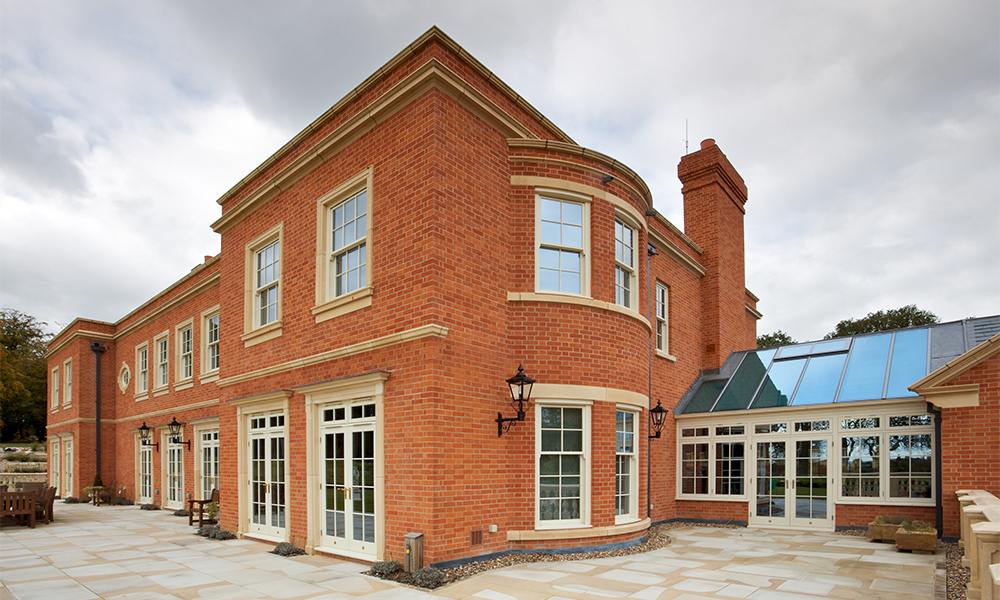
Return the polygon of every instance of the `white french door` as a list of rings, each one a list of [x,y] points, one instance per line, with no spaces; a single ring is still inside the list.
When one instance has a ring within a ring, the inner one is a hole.
[[[219,430],[201,432],[201,461],[201,499],[210,499],[213,490],[219,488]]]
[[[355,554],[375,556],[378,522],[376,508],[376,491],[375,403],[366,403],[324,410],[324,474],[325,472],[322,529],[322,545]]]
[[[183,508],[184,501],[183,496],[183,445],[175,442],[169,437],[166,446],[167,458],[166,481],[166,500],[164,506],[168,508],[178,509]]]
[[[829,487],[831,438],[810,436],[806,438],[787,438],[755,441],[755,478],[753,486],[755,494],[751,510],[750,524],[760,526],[832,529],[834,524],[833,517],[833,506],[828,493]]]
[[[153,501],[153,493],[152,454],[153,450],[152,446],[144,445],[140,445],[139,452],[139,499],[140,504],[151,504]]]
[[[73,443],[72,439],[67,439],[63,442],[64,450],[64,454],[63,467],[64,471],[63,484],[63,495],[67,497],[72,496],[74,492],[73,464]]]
[[[286,453],[283,414],[269,414],[250,416],[249,453],[249,475],[248,479],[249,491],[249,532],[284,538],[286,525],[286,482],[285,469]]]
[[[61,448],[60,443],[57,438],[51,442],[51,454],[52,460],[50,461],[51,475],[50,487],[57,487],[57,495],[63,496],[63,491],[60,486],[60,477],[61,473],[60,468],[60,456]]]

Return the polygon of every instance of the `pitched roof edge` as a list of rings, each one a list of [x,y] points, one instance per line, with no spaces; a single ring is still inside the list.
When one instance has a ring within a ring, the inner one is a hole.
[[[909,386],[909,390],[922,395],[932,388],[942,386],[952,379],[974,367],[985,360],[1000,352],[1000,334],[998,334],[961,355]]]
[[[534,118],[541,124],[566,143],[576,144],[571,138],[475,58],[456,42],[436,26],[432,26],[429,30],[403,49],[347,94],[312,122],[220,197],[217,202],[220,206],[237,194],[255,179],[280,160],[300,143],[342,111],[347,106],[377,84],[399,66],[429,43],[436,41],[443,45],[504,94],[515,104]]]

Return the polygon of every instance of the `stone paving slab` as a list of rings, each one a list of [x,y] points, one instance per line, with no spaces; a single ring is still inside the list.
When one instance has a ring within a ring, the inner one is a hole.
[[[645,554],[576,561],[529,563],[486,572],[429,592],[363,575],[363,565],[320,556],[280,557],[269,553],[273,546],[245,539],[222,542],[197,537],[185,518],[175,517],[168,512],[139,511],[137,507],[100,507],[56,503],[56,522],[31,529],[5,524],[0,528],[0,600],[88,600],[95,597],[113,600],[467,600],[734,600],[817,600],[821,598],[880,600],[931,600],[944,572],[937,571],[937,556],[894,552],[893,547],[858,538],[802,531],[689,527],[671,531],[672,545]]]

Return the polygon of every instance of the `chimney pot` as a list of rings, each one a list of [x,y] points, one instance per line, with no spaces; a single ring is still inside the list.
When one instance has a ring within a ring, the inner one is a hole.
[[[716,145],[715,140],[711,138],[710,138],[703,140],[701,143],[701,149],[705,149]]]

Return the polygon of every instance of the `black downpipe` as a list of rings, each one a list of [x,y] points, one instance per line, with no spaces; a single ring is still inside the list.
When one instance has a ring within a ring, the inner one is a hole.
[[[942,465],[943,461],[942,452],[942,441],[941,437],[942,425],[942,414],[940,409],[935,408],[933,404],[928,401],[927,406],[928,412],[934,415],[935,432],[934,439],[934,456],[936,476],[935,477],[935,488],[936,504],[935,509],[937,534],[940,540],[943,536],[943,480]]]
[[[96,426],[96,476],[101,477],[101,425],[101,355],[105,352],[105,348],[103,344],[95,341],[91,341],[91,350],[96,354],[96,416],[95,420]]]

